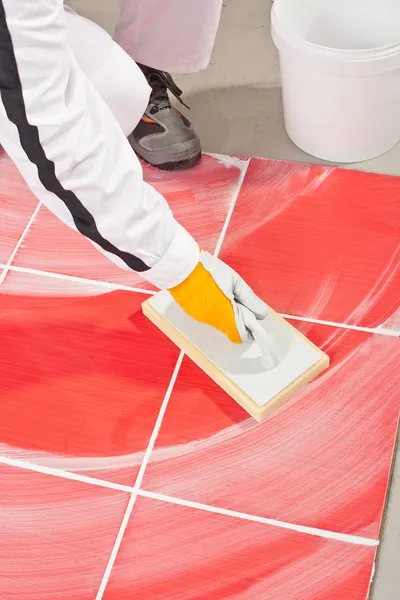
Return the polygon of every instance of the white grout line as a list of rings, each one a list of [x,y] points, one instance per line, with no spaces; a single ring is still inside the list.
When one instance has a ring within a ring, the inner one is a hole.
[[[0,275],[0,286],[4,281],[4,280],[19,249],[22,243],[37,215],[41,207],[42,203],[39,201],[36,207],[20,237],[10,257],[7,262],[4,266],[4,270]]]
[[[95,600],[101,600],[105,591],[107,585],[118,553],[128,524],[136,501],[137,495],[135,492],[130,498],[119,530],[104,573],[98,592],[97,592]]]
[[[27,225],[9,260],[6,264],[0,264],[0,271],[3,269],[0,279],[0,285],[4,280],[8,271],[23,273],[68,281],[73,281],[77,283],[100,286],[112,291],[120,290],[147,295],[155,295],[157,291],[98,280],[63,274],[25,267],[16,266],[11,264],[17,253],[22,243],[40,208],[40,202]],[[351,330],[393,337],[400,337],[400,331],[378,327],[374,328],[358,326],[345,323],[325,320],[312,317],[301,316],[283,313],[279,313],[283,318]],[[238,183],[238,187],[233,198],[232,203],[219,238],[214,254],[216,257],[221,249],[241,188],[249,163],[246,162],[243,167],[241,177]]]
[[[135,485],[119,530],[104,574],[95,600],[102,600],[103,596],[111,574],[119,549],[133,510],[141,483],[159,432],[165,413],[172,392],[185,354],[182,351],[179,356],[164,398],[146,450],[136,480]]]
[[[19,459],[1,456],[0,457],[0,463],[8,466],[36,472],[41,474],[53,476],[60,478],[107,488],[125,492],[132,493],[134,489],[132,486],[128,486],[115,483],[109,481],[64,470],[45,466]]]
[[[163,405],[160,410],[159,417],[154,428],[153,434],[149,442],[146,463],[139,473],[134,487],[120,484],[59,469],[51,468],[14,458],[0,457],[0,464],[63,479],[110,489],[116,491],[125,492],[131,495],[130,499],[115,542],[96,600],[101,600],[107,582],[119,548],[137,497],[138,496],[224,516],[236,518],[324,538],[349,543],[367,546],[379,546],[379,540],[347,534],[343,534],[326,530],[295,524],[250,514],[174,497],[154,492],[139,489],[138,483],[142,481],[144,472],[150,456],[150,452],[154,445],[173,386],[171,385],[165,397]],[[178,362],[174,374],[176,379],[178,372]],[[145,458],[141,464],[144,465]]]
[[[213,506],[169,496],[162,494],[141,490],[137,494],[140,496],[173,504],[212,513],[259,523],[314,536],[352,544],[375,547],[379,545],[379,540],[347,534],[338,533],[311,527],[294,524],[231,510],[222,508],[218,508]]]
[[[400,337],[400,331],[382,328],[371,328],[337,322],[318,319],[310,317],[306,317],[290,315],[282,313],[279,313],[283,318],[292,320],[324,325],[345,329],[369,333],[395,337]]]
[[[146,450],[137,477],[135,485],[135,490],[139,489],[142,483],[143,477],[156,441],[173,389],[181,367],[184,356],[185,356],[183,350],[180,353],[168,387],[155,424]]]
[[[242,186],[244,179],[245,179],[250,162],[249,158],[244,164],[242,170],[235,192],[234,192],[231,204],[220,235],[214,252],[214,256],[218,256],[219,254],[228,228],[237,202]]]
[[[132,286],[121,285],[94,279],[89,279],[77,276],[74,276],[39,270],[25,267],[13,266],[9,266],[8,269],[12,271],[57,279],[68,281],[72,281],[83,284],[87,284],[93,286],[99,285],[112,291],[117,290],[122,290],[149,295],[153,295],[157,293],[156,291],[139,288]]]
[[[140,293],[144,295],[155,295],[157,291],[131,286],[121,285],[94,279],[88,279],[82,277],[49,272],[31,268],[12,265],[0,264],[0,269],[28,274],[75,282],[94,286],[98,285],[103,287],[112,291],[119,290],[128,291],[134,293]],[[363,332],[394,337],[400,337],[400,331],[379,327],[373,328],[365,327],[339,322],[324,320],[316,318],[283,313],[279,313],[283,318],[317,324]],[[4,278],[5,274],[3,272],[3,278],[0,277],[0,285]],[[222,245],[222,232],[220,237]],[[225,228],[224,235],[227,232]],[[218,252],[221,246],[220,244]]]

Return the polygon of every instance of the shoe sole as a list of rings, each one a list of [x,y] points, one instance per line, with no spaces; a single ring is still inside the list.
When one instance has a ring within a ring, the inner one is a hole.
[[[193,167],[201,160],[202,154],[201,152],[193,158],[178,162],[163,163],[159,165],[152,163],[141,156],[142,160],[151,166],[163,171],[175,171],[188,169]]]
[[[184,142],[179,142],[171,146],[166,150],[155,151],[147,150],[138,144],[132,134],[128,139],[135,152],[139,156],[147,163],[161,170],[168,171],[181,170],[193,167],[200,161],[202,154],[200,142],[198,139],[195,139]]]

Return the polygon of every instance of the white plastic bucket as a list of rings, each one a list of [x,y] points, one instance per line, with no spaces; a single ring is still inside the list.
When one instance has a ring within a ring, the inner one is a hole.
[[[272,34],[274,42],[279,51],[286,131],[293,142],[305,152],[320,159],[336,162],[357,162],[373,158],[387,152],[400,141],[400,0],[275,0],[272,11]]]

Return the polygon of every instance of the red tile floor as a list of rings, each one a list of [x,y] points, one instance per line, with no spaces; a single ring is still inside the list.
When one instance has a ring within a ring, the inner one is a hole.
[[[1,192],[0,281],[0,596],[2,600],[127,600],[133,598],[157,600],[367,600],[389,481],[400,408],[400,178],[273,161],[207,156],[197,168],[182,174],[163,174],[146,167],[144,176],[166,195],[180,221],[207,247],[235,267],[274,308],[294,319],[293,323],[331,356],[331,368],[262,424],[258,425],[142,316],[141,303],[151,291],[135,274],[118,271],[86,241],[57,222],[31,195],[7,157],[0,153]]]

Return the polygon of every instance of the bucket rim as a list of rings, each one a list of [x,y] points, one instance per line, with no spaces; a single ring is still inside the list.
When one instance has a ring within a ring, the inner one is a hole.
[[[276,7],[279,1],[277,0],[277,4],[273,3],[271,19],[271,23],[277,34],[285,41],[290,43],[300,49],[308,50],[325,58],[340,58],[355,62],[361,62],[373,59],[377,60],[388,58],[400,53],[400,41],[375,48],[355,49],[336,48],[329,46],[325,46],[311,42],[292,32],[285,27],[279,18]]]

